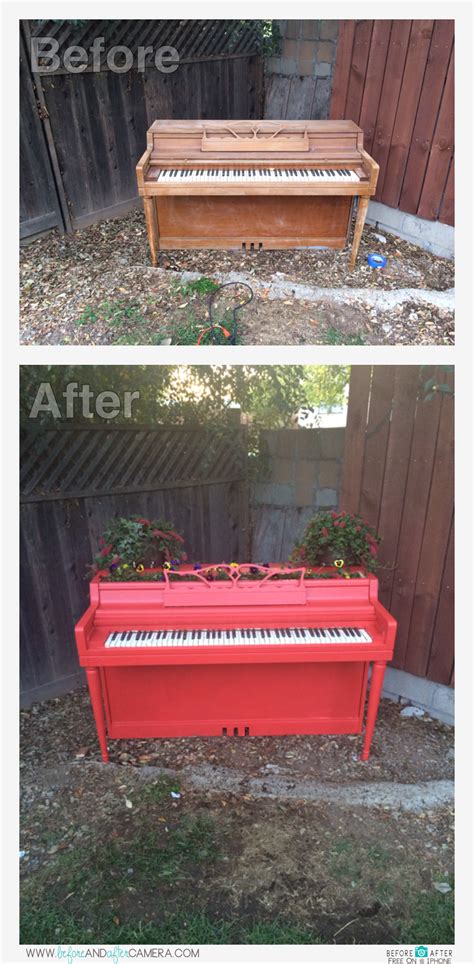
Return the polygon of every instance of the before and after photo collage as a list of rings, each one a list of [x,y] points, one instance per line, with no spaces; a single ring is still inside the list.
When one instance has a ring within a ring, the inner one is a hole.
[[[468,501],[472,400],[468,391],[469,324],[455,312],[454,185],[467,224],[470,195],[455,172],[455,53],[465,68],[472,4],[325,4],[294,19],[154,19],[152,5],[9,3],[2,6],[19,100],[8,108],[19,134],[19,336],[8,342],[8,381],[20,374],[9,403],[6,461],[19,433],[19,649],[12,623],[4,676],[7,730],[20,715],[19,746],[8,746],[8,778],[14,799],[7,839],[12,859],[3,960],[164,957],[217,961],[469,962],[470,866],[455,844],[469,837],[469,764],[454,776],[454,390],[463,397],[463,499]],[[457,736],[469,760],[468,654],[459,653],[458,698],[466,713]],[[60,10],[86,19],[24,19]],[[470,286],[457,264],[456,293]],[[14,523],[15,492],[6,509],[8,526]],[[14,587],[5,547],[5,586]],[[457,628],[468,643],[469,615]]]

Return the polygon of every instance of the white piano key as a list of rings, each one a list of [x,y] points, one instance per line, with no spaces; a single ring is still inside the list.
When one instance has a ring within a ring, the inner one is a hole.
[[[333,645],[371,643],[373,639],[366,630],[356,627],[337,627],[315,628],[306,627],[295,629],[247,629],[237,628],[233,630],[194,630],[127,631],[109,634],[105,642],[105,648],[173,648],[186,646],[201,647],[207,646],[270,645],[329,644]]]

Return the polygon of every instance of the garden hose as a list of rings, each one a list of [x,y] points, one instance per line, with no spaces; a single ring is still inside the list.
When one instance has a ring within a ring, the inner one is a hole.
[[[214,343],[215,341],[214,332],[220,330],[228,340],[228,344],[235,345],[237,336],[237,319],[236,314],[238,310],[247,305],[253,300],[254,294],[252,288],[245,282],[236,281],[223,283],[210,294],[208,303],[209,321],[209,326],[200,333],[197,343],[198,345],[202,344],[202,340],[207,334]],[[250,296],[247,300],[242,302],[232,309],[232,319],[231,330],[219,323],[213,321],[212,312],[213,301],[217,295],[223,288],[238,285],[243,286],[249,290]]]

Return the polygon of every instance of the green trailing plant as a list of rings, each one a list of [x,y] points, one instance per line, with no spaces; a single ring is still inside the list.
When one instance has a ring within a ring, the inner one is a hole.
[[[174,528],[172,523],[160,519],[152,520],[143,517],[136,516],[129,518],[118,518],[111,521],[99,541],[100,548],[95,558],[93,573],[102,570],[108,570],[110,579],[125,581],[135,580],[148,577],[146,569],[159,567],[174,560],[178,563],[186,560],[187,556],[183,549],[184,539]]]
[[[375,529],[359,516],[345,511],[320,511],[311,519],[300,542],[296,544],[291,557],[291,563],[310,566],[335,566],[344,574],[348,566],[363,566],[368,572],[374,572],[378,566],[378,546],[381,541]]]

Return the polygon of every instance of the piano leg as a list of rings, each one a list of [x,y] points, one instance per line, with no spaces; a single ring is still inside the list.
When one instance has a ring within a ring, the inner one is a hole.
[[[351,270],[355,267],[359,246],[366,218],[369,200],[367,197],[359,197],[353,240],[350,261],[349,265]]]
[[[106,738],[106,732],[101,683],[98,668],[87,668],[86,671],[91,700],[103,762],[109,762]]]
[[[155,268],[158,263],[159,241],[159,232],[156,211],[156,203],[154,197],[144,197],[144,208],[147,230],[148,238],[150,249],[152,264]]]
[[[369,757],[370,748],[379,705],[385,670],[386,666],[386,662],[375,662],[372,667],[372,671],[367,712],[365,732],[363,747],[360,760],[367,761]]]

